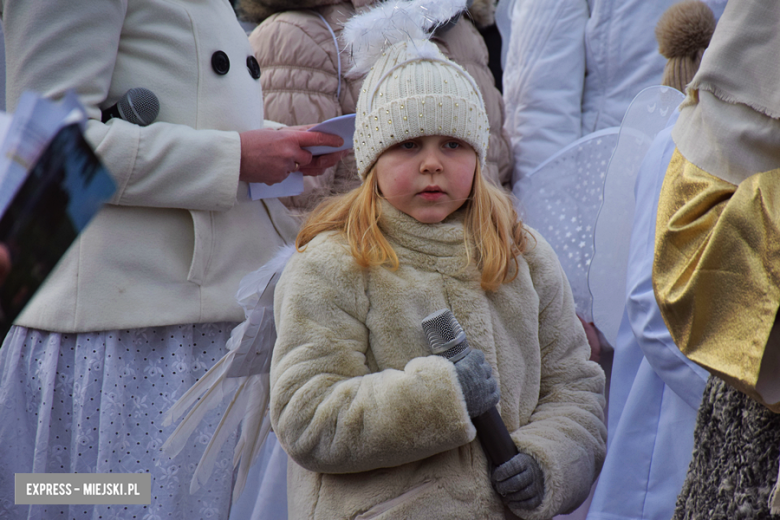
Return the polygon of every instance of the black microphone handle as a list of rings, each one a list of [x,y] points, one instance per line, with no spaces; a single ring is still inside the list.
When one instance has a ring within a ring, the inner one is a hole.
[[[432,352],[456,364],[470,352],[470,348],[462,328],[455,317],[449,309],[444,308],[429,315],[422,320],[422,325]],[[486,412],[471,419],[477,431],[477,435],[487,457],[496,468],[514,457],[518,451],[512,439],[495,406]]]
[[[119,112],[117,103],[102,111],[101,116],[101,123],[105,123],[113,118],[121,118],[121,114]]]
[[[487,457],[496,468],[518,454],[517,448],[499,414],[495,406],[493,406],[486,412],[471,419],[477,431],[477,435]]]

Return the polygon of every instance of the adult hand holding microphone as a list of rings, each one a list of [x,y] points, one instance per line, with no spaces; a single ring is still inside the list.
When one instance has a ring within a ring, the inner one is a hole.
[[[469,413],[484,451],[495,469],[491,476],[494,488],[501,496],[504,503],[511,508],[527,510],[533,509],[541,503],[544,495],[544,482],[541,470],[535,460],[527,454],[519,453],[504,424],[495,406],[499,402],[500,394],[490,365],[486,361],[482,351],[470,348],[460,324],[449,309],[442,309],[427,316],[422,322],[432,353],[443,356],[453,362]]]

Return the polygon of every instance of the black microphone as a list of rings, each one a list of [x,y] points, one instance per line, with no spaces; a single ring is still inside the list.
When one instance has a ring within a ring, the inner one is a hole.
[[[422,327],[426,334],[432,353],[441,356],[455,363],[467,355],[470,350],[466,337],[459,323],[450,310],[442,309],[431,314],[422,320]],[[487,412],[472,418],[472,422],[477,430],[477,434],[484,451],[494,467],[498,467],[516,455],[518,451],[495,406],[492,406]]]
[[[152,92],[146,88],[138,87],[129,90],[112,106],[102,111],[102,122],[105,123],[112,118],[118,118],[142,126],[146,126],[152,123],[158,115],[160,106],[157,96]]]

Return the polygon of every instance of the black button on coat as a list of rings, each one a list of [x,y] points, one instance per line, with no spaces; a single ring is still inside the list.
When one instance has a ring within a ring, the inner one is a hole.
[[[230,61],[227,55],[224,51],[219,50],[213,53],[211,60],[212,67],[215,72],[220,75],[224,75],[228,73],[230,66]]]

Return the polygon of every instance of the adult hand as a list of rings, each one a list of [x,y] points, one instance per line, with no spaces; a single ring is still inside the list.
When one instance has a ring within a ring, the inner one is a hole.
[[[530,510],[539,506],[542,502],[544,494],[544,477],[536,461],[530,455],[519,453],[511,459],[494,470],[491,479],[496,492],[501,496],[504,503],[513,510]]]
[[[320,175],[328,168],[338,163],[348,150],[314,157],[303,147],[320,146],[337,147],[343,145],[343,138],[334,135],[317,132],[307,132],[304,127],[293,127],[276,130],[272,129],[263,129],[247,131],[240,134],[241,148],[240,180],[247,182],[262,182],[268,184],[273,184],[283,181],[291,172],[300,171],[305,175]]]

